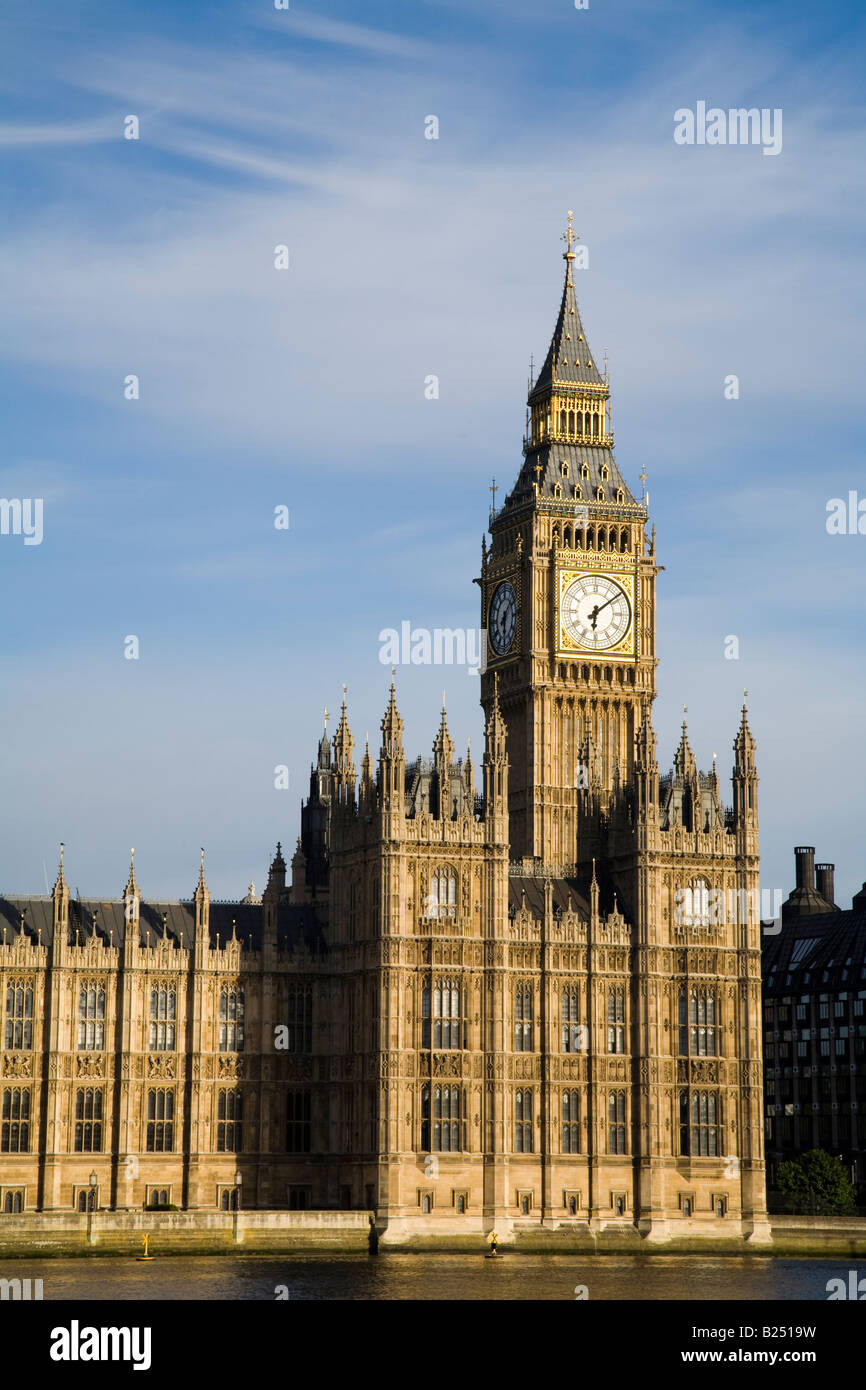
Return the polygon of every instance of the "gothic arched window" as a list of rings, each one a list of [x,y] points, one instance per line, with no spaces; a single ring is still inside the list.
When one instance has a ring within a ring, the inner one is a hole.
[[[680,1055],[705,1056],[716,1056],[718,1041],[718,1006],[715,994],[709,990],[691,989],[688,994],[684,986],[679,992],[678,1009],[679,1049]]]
[[[527,1052],[532,1050],[532,991],[530,985],[518,984],[515,994],[515,1001],[514,1050],[520,1052]]]
[[[562,994],[561,1006],[562,1044],[562,1051],[568,1053],[584,1051],[585,1027],[578,1022],[579,1012],[578,991],[565,989]]]
[[[237,987],[222,987],[220,994],[219,1017],[219,1052],[243,1052],[244,1040],[244,991]]]
[[[625,1053],[625,1003],[624,988],[616,987],[609,990],[608,995],[608,1053]]]
[[[422,1046],[430,1046],[431,1026],[432,1021],[432,1045],[435,1050],[457,1049],[461,1047],[461,993],[457,980],[434,981],[431,989],[426,985],[422,992]],[[432,1020],[430,1018],[432,1001]]]
[[[608,1109],[609,1133],[609,1154],[626,1154],[626,1099],[624,1091],[614,1091],[609,1094]]]
[[[79,992],[78,1017],[78,1050],[104,1050],[105,986],[100,982],[88,982],[81,986]]]
[[[431,883],[431,891],[428,902],[428,916],[434,918],[456,917],[457,887],[457,879],[455,871],[450,868],[442,868],[434,872]]]
[[[532,1121],[533,1115],[533,1098],[531,1090],[518,1090],[515,1094],[515,1153],[531,1153],[533,1149]]]
[[[103,1095],[100,1089],[78,1089],[76,1095],[74,1141],[74,1152],[100,1152],[102,1148]]]
[[[175,986],[161,983],[150,991],[150,1016],[148,1045],[150,1051],[173,1051],[175,1046],[176,993]]]
[[[575,1090],[563,1091],[562,1098],[562,1123],[561,1152],[569,1154],[580,1153],[579,1101],[579,1093]]]
[[[10,980],[6,990],[5,1024],[4,1037],[6,1050],[30,1050],[32,1046],[33,988],[31,984],[21,980]]]

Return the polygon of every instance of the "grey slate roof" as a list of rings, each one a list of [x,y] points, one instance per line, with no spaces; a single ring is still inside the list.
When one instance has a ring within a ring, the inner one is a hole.
[[[511,495],[515,502],[533,494],[532,485],[536,479],[535,466],[540,463],[544,471],[539,479],[541,496],[554,498],[556,483],[560,483],[563,501],[572,501],[579,505],[595,502],[598,485],[604,487],[606,502],[615,501],[618,487],[623,489],[625,503],[635,504],[635,500],[615,461],[612,450],[608,446],[544,443],[528,451]],[[563,461],[568,463],[569,476],[564,479],[560,473]],[[609,480],[602,480],[602,467],[605,463],[609,471]],[[588,467],[588,478],[581,477],[581,465],[585,462]],[[575,499],[575,485],[580,487],[582,496]]]
[[[81,900],[69,898],[69,944],[75,944],[77,932],[82,944],[95,932],[107,943],[110,937],[116,947],[123,944],[127,927],[123,901]],[[140,902],[139,939],[141,945],[146,945],[148,929],[152,943],[166,931],[168,937],[187,948],[195,942],[195,910],[193,901]],[[231,903],[212,900],[210,904],[209,933],[211,947],[224,944],[231,936],[234,919],[237,938],[253,950],[260,950],[262,942],[263,907],[259,904]],[[25,931],[35,942],[40,928],[42,945],[50,945],[53,938],[53,901],[51,897],[0,898],[0,937],[5,926],[7,941],[12,941],[20,929],[21,915],[25,908]],[[281,947],[297,947],[303,939],[311,953],[321,952],[327,949],[322,927],[314,905],[281,903],[277,915],[278,940]]]
[[[541,876],[531,876],[511,872],[509,876],[509,910],[519,911],[525,899],[526,908],[537,918],[542,918],[544,914],[545,888],[548,880]],[[577,880],[556,877],[552,879],[554,910],[568,911],[570,897],[572,911],[585,921],[589,919],[589,904],[582,892]]]
[[[578,308],[571,264],[567,260],[565,283],[558,317],[547,355],[529,397],[530,401],[538,394],[552,385],[554,380],[570,384],[604,385],[604,379],[596,364],[588,343]]]
[[[859,908],[797,917],[783,924],[780,934],[763,936],[762,963],[765,996],[772,997],[839,990],[856,991],[866,987],[866,910]]]

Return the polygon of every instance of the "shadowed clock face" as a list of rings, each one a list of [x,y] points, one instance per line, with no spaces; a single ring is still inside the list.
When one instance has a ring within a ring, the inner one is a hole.
[[[599,575],[586,575],[574,581],[563,594],[561,605],[561,621],[566,632],[575,643],[589,650],[605,650],[619,643],[627,633],[631,622],[630,604],[622,587],[614,579]]]
[[[504,655],[511,646],[515,635],[517,614],[517,603],[515,591],[511,583],[506,581],[498,585],[489,609],[489,635],[492,648],[499,655]]]

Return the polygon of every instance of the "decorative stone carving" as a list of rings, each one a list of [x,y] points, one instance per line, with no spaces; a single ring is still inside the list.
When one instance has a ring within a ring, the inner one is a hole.
[[[17,1054],[5,1054],[4,1059],[4,1075],[15,1078],[28,1078],[32,1076],[32,1058],[30,1054],[24,1053]]]
[[[76,1055],[77,1069],[75,1074],[79,1077],[104,1077],[104,1060],[101,1054],[84,1053]]]
[[[150,1054],[148,1058],[148,1078],[173,1078],[176,1074],[176,1065],[174,1055],[165,1053]]]

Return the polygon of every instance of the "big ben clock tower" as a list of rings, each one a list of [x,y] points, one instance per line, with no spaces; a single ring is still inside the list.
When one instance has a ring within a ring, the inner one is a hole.
[[[487,670],[482,680],[482,702],[489,711],[495,673],[508,732],[510,775],[511,856],[566,867],[578,862],[577,819],[587,805],[586,792],[599,808],[632,779],[636,735],[647,703],[655,697],[655,552],[646,535],[647,507],[633,497],[614,460],[608,373],[599,370],[582,325],[574,287],[575,236],[569,212],[562,302],[547,357],[529,392],[523,464],[517,482],[491,520],[492,547],[483,553],[482,626],[487,632]]]

